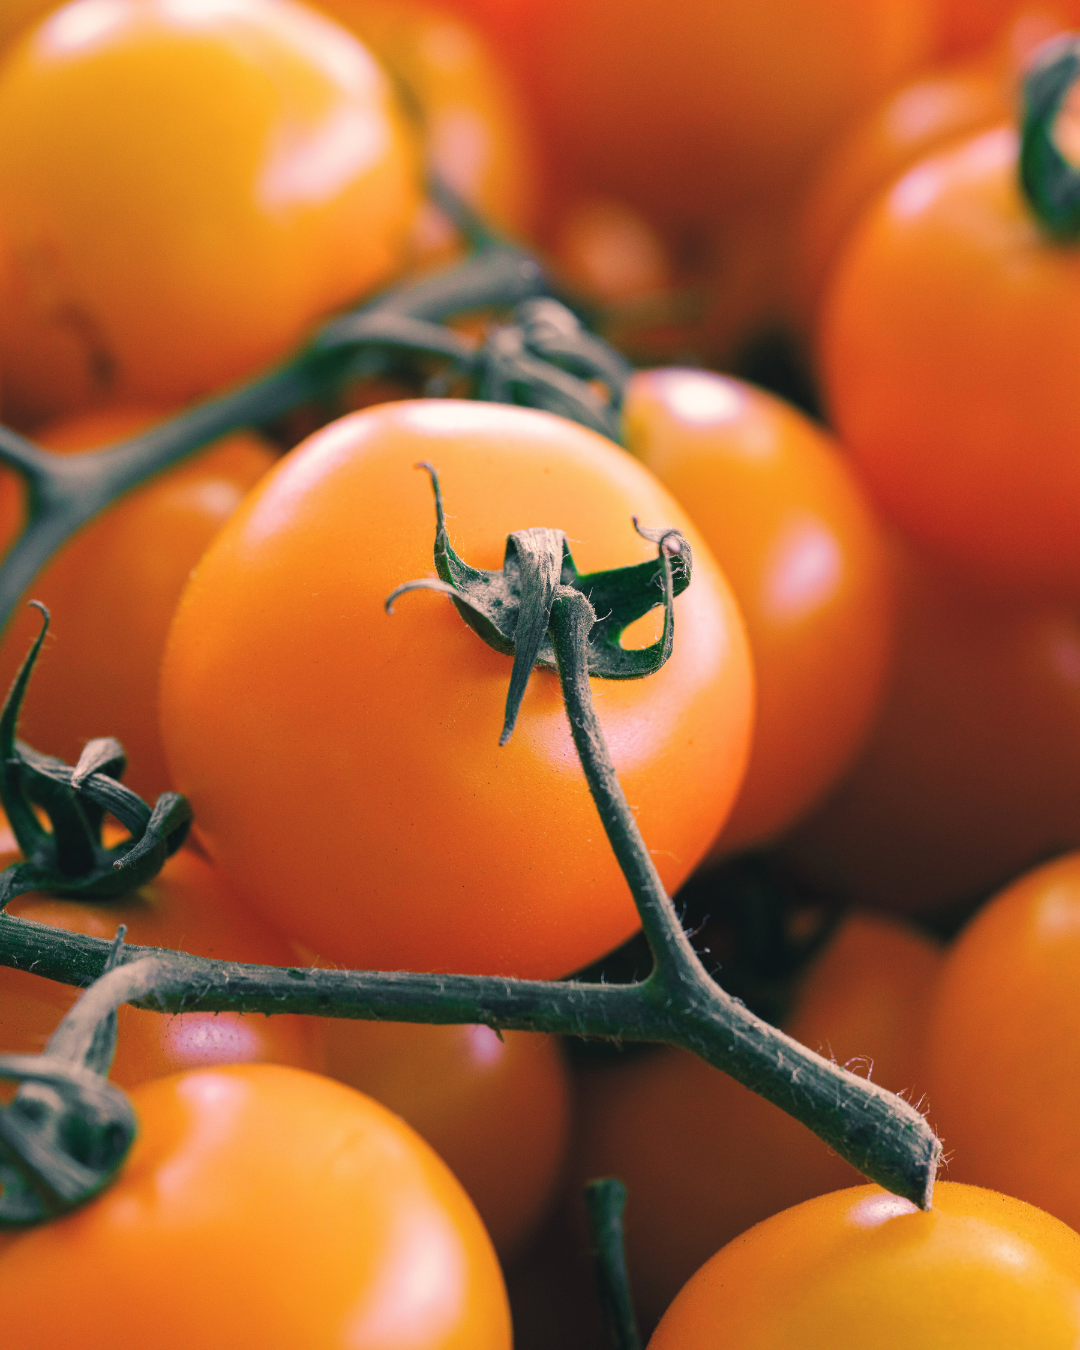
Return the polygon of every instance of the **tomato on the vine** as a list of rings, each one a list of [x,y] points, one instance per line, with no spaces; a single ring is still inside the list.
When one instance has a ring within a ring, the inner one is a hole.
[[[656,559],[656,545],[636,535],[632,521],[686,532],[695,557],[692,585],[675,600],[674,655],[646,680],[591,680],[615,768],[664,882],[673,891],[697,864],[731,808],[745,765],[752,709],[752,677],[742,624],[725,580],[681,508],[643,466],[608,440],[554,415],[517,407],[429,399],[372,408],[334,423],[287,456],[263,481],[204,556],[178,608],[162,668],[162,730],[174,782],[193,802],[199,836],[238,892],[273,923],[325,959],[350,966],[554,977],[587,964],[636,931],[637,913],[605,836],[571,739],[558,678],[550,669],[532,673],[514,737],[498,746],[511,662],[481,641],[444,597],[424,593],[401,597],[388,618],[383,602],[402,583],[432,574],[434,515],[430,481],[414,467],[423,459],[439,469],[453,543],[471,567],[500,568],[509,532],[541,525],[564,530],[581,573]],[[643,646],[659,636],[663,610],[655,608],[626,639]]]
[[[522,1248],[544,1214],[562,1172],[570,1130],[570,1087],[557,1038],[522,1032],[498,1033],[483,1025],[442,1026],[330,1019],[325,1024],[328,1075],[375,1098],[398,1114],[428,1142],[451,1169],[476,1205],[498,1253],[504,1260]]]
[[[293,965],[297,956],[290,945],[237,902],[212,867],[191,849],[177,851],[157,877],[121,899],[76,901],[32,892],[14,898],[5,913],[52,927],[112,941],[121,923],[127,926],[127,940],[136,944],[178,949],[195,955],[279,966]],[[325,1063],[322,1023],[310,1018],[193,1011],[173,1016],[125,1006],[118,1009],[118,1040],[110,1077],[126,1088],[184,1069],[232,1063],[274,1062],[321,1071]],[[80,991],[21,969],[0,966],[0,1050],[6,1053],[39,1053]],[[5,822],[0,833],[0,869],[21,858]]]
[[[893,638],[892,590],[881,532],[859,482],[834,441],[793,407],[747,383],[707,372],[672,368],[637,373],[630,383],[624,410],[625,443],[658,476],[692,517],[727,575],[746,621],[755,668],[758,708],[749,768],[734,810],[719,840],[718,851],[728,853],[776,835],[813,804],[851,762],[870,729],[884,692]]]
[[[140,1132],[117,1181],[83,1209],[17,1237],[0,1256],[0,1289],[6,1350],[106,1350],[152,1343],[156,1350],[190,1350],[191,1346],[306,1350],[510,1350],[511,1332],[505,1290],[494,1252],[475,1210],[445,1165],[410,1128],[379,1104],[328,1079],[279,1066],[243,1065],[178,1074],[146,1084],[132,1094]]]
[[[1080,1336],[1080,1236],[1048,1214],[1004,1195],[954,1183],[936,1185],[933,1210],[921,1212],[910,1202],[868,1185],[812,1199],[754,1227],[718,1252],[680,1292],[649,1343],[649,1350],[859,1350],[1030,1350],[1072,1350]]]
[[[158,729],[157,688],[160,665],[171,618],[189,573],[224,522],[277,457],[269,445],[253,433],[236,433],[186,459],[126,495],[70,539],[35,578],[25,598],[42,600],[52,613],[51,635],[37,664],[22,709],[19,734],[37,749],[75,764],[87,739],[108,734],[121,741],[129,759],[124,781],[149,802],[170,786]],[[131,406],[72,416],[43,429],[37,439],[48,448],[69,454],[137,435],[162,418],[161,414]],[[7,689],[37,633],[41,617],[20,602],[0,642],[0,688]],[[0,470],[0,539],[7,546],[21,523],[24,491],[11,471]]]
[[[1080,1165],[1076,1145],[1076,1106],[1080,1083],[1080,1017],[1076,993],[1080,977],[1080,854],[1074,852],[1025,874],[988,903],[960,934],[945,963],[930,1017],[929,1116],[950,1153],[950,1176],[1003,1190],[1038,1205],[1075,1227],[1080,1223]]]
[[[290,0],[74,0],[50,15],[14,47],[0,74],[0,360],[6,416],[27,422],[111,397],[174,406],[253,373],[300,342],[318,318],[386,281],[399,266],[421,193],[416,148],[387,77],[360,43],[332,20]]]

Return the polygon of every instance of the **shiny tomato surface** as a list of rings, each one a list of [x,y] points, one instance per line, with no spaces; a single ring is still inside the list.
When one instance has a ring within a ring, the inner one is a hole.
[[[505,1293],[495,1254],[474,1209],[448,1169],[410,1128],[372,1100],[319,1076],[284,1067],[247,1065],[191,1072],[157,1080],[132,1093],[140,1133],[117,1181],[86,1208],[16,1239],[0,1257],[0,1298],[5,1310],[4,1344],[12,1350],[134,1350],[150,1336],[159,1350],[405,1350],[510,1350],[511,1332]],[[102,1287],[123,1290],[122,1297],[102,1297]]]
[[[434,514],[430,481],[414,467],[429,460],[440,474],[453,544],[472,567],[499,568],[510,531],[544,525],[565,530],[582,573],[655,559],[657,547],[636,535],[631,520],[684,529],[694,548],[694,582],[675,602],[674,655],[658,673],[642,681],[592,681],[598,712],[620,780],[666,885],[674,890],[700,859],[731,808],[745,765],[752,706],[752,679],[742,624],[725,581],[686,515],[647,470],[609,441],[553,415],[509,406],[433,400],[376,407],[334,423],[281,461],[205,555],[177,613],[162,672],[163,733],[174,781],[193,803],[201,840],[242,896],[281,929],[325,959],[349,966],[556,976],[582,966],[629,936],[637,927],[636,912],[607,842],[573,747],[556,674],[533,672],[513,739],[498,746],[511,662],[478,639],[443,595],[403,595],[389,617],[383,603],[397,585],[433,574]],[[644,645],[658,635],[662,611],[654,610],[626,639]]]
[[[283,356],[323,316],[389,279],[399,261],[421,195],[416,148],[387,78],[364,47],[336,24],[292,0],[71,0],[15,45],[0,75],[0,350],[7,417],[28,421],[114,396],[172,407],[236,380]]]
[[[720,1250],[681,1291],[648,1345],[653,1350],[867,1350],[1042,1350],[1071,1350],[1080,1335],[1080,1236],[1044,1212],[1004,1195],[954,1183],[938,1183],[929,1213],[876,1187],[863,1186],[816,1198],[765,1221]]]
[[[868,733],[883,696],[894,636],[892,590],[881,532],[865,494],[836,442],[797,410],[747,383],[712,373],[671,368],[637,373],[631,382],[624,410],[625,442],[686,508],[728,576],[747,625],[757,681],[758,705],[750,763],[736,806],[721,836],[717,851],[727,853],[776,835],[808,809],[850,763]]]
[[[157,684],[166,635],[182,589],[203,551],[246,493],[278,458],[266,441],[251,433],[236,433],[188,458],[127,494],[68,541],[36,577],[23,600],[36,599],[47,605],[52,619],[49,638],[35,668],[21,713],[20,736],[39,750],[74,764],[88,739],[109,734],[121,741],[129,759],[124,781],[151,803],[170,786],[158,729]],[[48,448],[71,454],[134,436],[161,419],[161,413],[125,406],[71,416],[42,429],[37,439]],[[40,627],[40,614],[20,602],[0,643],[0,688],[8,688]],[[9,543],[22,522],[24,490],[6,469],[0,479],[0,528]]]

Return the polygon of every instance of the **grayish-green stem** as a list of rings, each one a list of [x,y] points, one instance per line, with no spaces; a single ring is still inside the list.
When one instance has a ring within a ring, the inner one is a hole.
[[[585,1196],[590,1225],[598,1291],[609,1340],[612,1350],[641,1350],[641,1338],[631,1297],[624,1242],[623,1215],[626,1203],[626,1189],[621,1181],[609,1177],[587,1182]]]

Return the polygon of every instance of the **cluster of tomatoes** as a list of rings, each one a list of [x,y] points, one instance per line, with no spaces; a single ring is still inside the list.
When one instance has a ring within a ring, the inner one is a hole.
[[[437,0],[9,0],[0,15],[0,403],[6,423],[65,456],[125,439],[286,359],[326,316],[463,255],[453,220],[424,193],[428,169],[497,231],[536,247],[563,295],[640,365],[621,398],[622,446],[549,412],[424,394],[424,370],[353,384],[271,426],[230,436],[130,492],[56,552],[32,587],[54,617],[19,723],[22,739],[73,764],[90,736],[117,736],[141,796],[182,790],[195,809],[195,837],[150,884],[116,902],[21,895],[6,912],[56,927],[243,962],[559,979],[634,941],[639,919],[590,797],[552,670],[533,672],[512,739],[498,744],[510,667],[440,595],[386,596],[431,571],[435,513],[420,461],[437,467],[454,546],[472,567],[498,569],[512,531],[561,528],[583,575],[656,557],[634,526],[681,530],[694,553],[693,584],[676,599],[673,656],[649,679],[591,682],[613,763],[663,881],[704,923],[696,942],[737,972],[753,943],[722,914],[724,889],[768,872],[775,948],[811,953],[782,967],[786,1031],[926,1106],[950,1158],[931,1213],[870,1187],[792,1119],[686,1052],[665,1047],[574,1060],[555,1038],[453,1027],[121,1009],[113,1079],[132,1092],[141,1135],[116,1184],[83,1210],[29,1231],[0,1231],[0,1334],[12,1347],[174,1345],[503,1350],[518,1347],[589,1344],[597,1312],[579,1271],[573,1201],[590,1175],[626,1181],[630,1281],[656,1350],[804,1345],[1074,1346],[1080,1330],[1080,1172],[1075,1103],[1080,1035],[1080,793],[1080,479],[1072,455],[1080,414],[1074,365],[1080,250],[1021,188],[1018,116],[1029,71],[1080,61],[1064,36],[1080,6],[971,0]],[[40,1051],[77,994],[25,971],[0,967],[0,1051]],[[1080,104],[1066,89],[1035,132],[1080,181]],[[23,611],[0,640],[0,680],[13,679],[39,621]],[[14,542],[28,509],[22,480],[3,471],[0,537]],[[624,631],[627,648],[658,639],[660,608]],[[458,326],[479,341],[506,316],[484,312]]]

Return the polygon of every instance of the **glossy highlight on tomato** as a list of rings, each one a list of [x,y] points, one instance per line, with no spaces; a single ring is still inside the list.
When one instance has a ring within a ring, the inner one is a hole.
[[[6,417],[26,423],[116,397],[172,407],[231,383],[286,355],[321,317],[387,280],[399,266],[420,196],[417,150],[387,78],[364,47],[337,24],[293,0],[71,0],[16,44],[0,75],[0,348]]]
[[[453,545],[474,568],[501,568],[509,532],[541,525],[565,530],[582,573],[655,559],[655,546],[635,534],[632,519],[685,530],[695,556],[693,583],[675,602],[674,655],[658,673],[642,681],[592,681],[597,709],[620,780],[666,886],[675,889],[699,861],[730,809],[744,769],[752,711],[752,677],[743,629],[733,599],[706,546],[673,499],[638,462],[602,437],[548,413],[481,403],[427,400],[376,407],[334,423],[286,457],[228,525],[201,562],[177,612],[162,669],[162,727],[174,782],[193,802],[199,838],[245,900],[323,959],[355,967],[557,976],[583,966],[636,931],[637,914],[603,831],[572,743],[557,675],[545,669],[532,673],[517,728],[507,747],[498,746],[511,662],[478,639],[443,595],[403,595],[387,617],[383,602],[398,585],[433,573],[434,515],[430,481],[414,466],[425,459],[439,470]],[[642,645],[660,634],[661,609],[638,627]]]
[[[140,1133],[116,1183],[84,1209],[18,1237],[0,1256],[0,1298],[5,1310],[4,1344],[11,1350],[115,1350],[152,1342],[160,1350],[237,1347],[271,1350],[510,1350],[511,1334],[505,1291],[494,1252],[473,1207],[445,1165],[403,1122],[369,1098],[316,1075],[277,1066],[244,1065],[179,1074],[147,1084],[132,1093]]]

